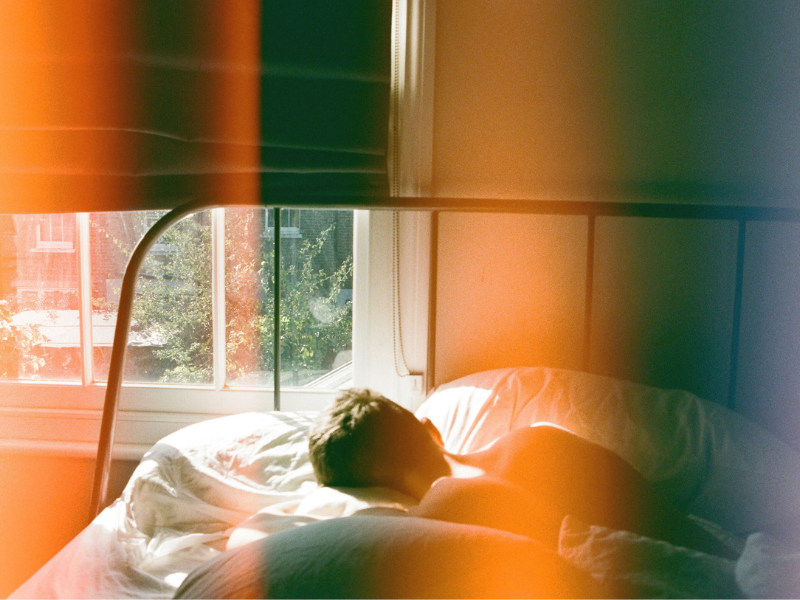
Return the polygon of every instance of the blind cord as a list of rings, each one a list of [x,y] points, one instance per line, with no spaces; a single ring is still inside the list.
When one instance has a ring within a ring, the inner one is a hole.
[[[393,211],[393,224],[392,233],[393,243],[392,250],[393,254],[392,261],[392,309],[393,323],[392,327],[393,341],[393,352],[394,364],[397,375],[401,377],[409,376],[410,372],[405,355],[402,332],[402,321],[399,278],[400,280],[399,225],[399,215],[398,211]],[[402,363],[402,371],[399,364]]]

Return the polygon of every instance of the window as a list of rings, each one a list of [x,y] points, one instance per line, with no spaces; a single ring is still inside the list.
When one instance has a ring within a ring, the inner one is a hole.
[[[13,226],[0,245],[0,261],[4,266],[4,280],[0,289],[0,298],[6,312],[5,318],[0,318],[0,326],[4,326],[3,348],[0,352],[0,377],[17,379],[44,378],[55,380],[80,380],[81,358],[78,332],[79,282],[77,255],[72,246],[75,235],[75,215],[13,215]]]
[[[37,252],[74,252],[73,240],[74,240],[75,225],[74,216],[67,214],[52,214],[40,216],[35,230],[36,234],[36,244],[30,251]]]
[[[298,238],[302,237],[300,226],[300,218],[303,211],[298,209],[283,209],[281,217],[281,238]],[[263,236],[270,238],[274,235],[274,211],[269,209],[264,209],[264,219]]]
[[[163,234],[147,258],[138,281],[125,370],[118,441],[127,449],[149,444],[182,425],[213,415],[272,408],[273,371],[273,236],[263,236],[272,211],[261,208],[227,208],[202,212],[182,221]],[[5,282],[0,308],[0,329],[12,332],[0,345],[0,378],[3,386],[14,386],[14,393],[4,393],[0,409],[6,411],[8,432],[30,438],[31,443],[65,435],[69,442],[83,444],[89,456],[96,451],[94,424],[99,421],[112,344],[122,276],[130,254],[146,231],[164,213],[145,211],[73,215],[15,216],[14,241],[0,246],[0,260],[13,266],[11,280]],[[281,407],[285,410],[320,409],[338,389],[352,386],[353,211],[284,209],[281,220],[294,235],[281,236]],[[42,232],[52,240],[70,231],[78,252],[55,256],[26,254],[20,250],[38,245]],[[42,421],[43,409],[50,420],[70,422],[62,427],[50,425],[44,434],[29,426],[32,418]],[[39,292],[53,289],[71,292],[69,304]],[[85,250],[89,260],[80,260]]]
[[[202,212],[180,222],[162,236],[160,247],[171,248],[169,255],[150,253],[138,282],[125,376],[127,381],[211,385],[218,389],[242,387],[273,388],[273,352],[273,242],[260,236],[265,210],[260,207]],[[346,373],[352,351],[352,211],[304,211],[306,236],[294,236],[281,243],[281,387],[327,388],[334,383],[328,375],[334,368]],[[137,241],[154,219],[151,214],[119,213],[92,216],[93,228],[105,233],[92,249],[94,279],[118,275]],[[94,329],[110,328],[117,298],[93,294],[93,304],[105,308],[93,313]],[[94,379],[106,380],[108,356],[95,363]],[[110,335],[94,343],[98,354],[110,351]],[[136,231],[126,244],[114,231]],[[299,229],[299,210],[286,211]],[[99,255],[104,259],[103,268],[97,268]],[[339,388],[348,383],[348,378],[342,376]]]
[[[281,387],[334,388],[349,387],[352,383],[353,211],[291,209],[281,211],[281,244]],[[227,209],[225,216],[226,262],[225,266],[226,322],[237,325],[227,329],[226,348],[228,354],[226,377],[232,386],[272,385],[274,364],[272,335],[273,329],[273,240],[259,235],[257,229],[262,223],[272,224],[273,209]],[[236,241],[248,237],[256,243],[242,244]],[[289,237],[283,234],[286,229],[298,231]],[[300,214],[303,214],[303,236],[300,232]]]
[[[150,229],[162,217],[169,211],[163,210],[148,210],[143,213],[143,217],[145,231]],[[164,254],[176,251],[176,249],[167,244],[157,242],[151,247],[150,252],[154,254]]]

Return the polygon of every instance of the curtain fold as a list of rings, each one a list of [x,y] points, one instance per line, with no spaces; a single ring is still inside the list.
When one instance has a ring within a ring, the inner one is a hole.
[[[390,76],[391,1],[383,0],[292,1],[254,0],[142,0],[110,3],[104,0],[10,0],[0,18],[0,213],[97,211],[169,208],[195,198],[221,203],[304,202],[304,196],[342,198],[385,194]]]

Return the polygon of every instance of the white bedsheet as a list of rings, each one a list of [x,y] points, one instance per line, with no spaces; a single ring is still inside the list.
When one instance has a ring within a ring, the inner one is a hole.
[[[787,546],[766,533],[754,533],[747,538],[743,552],[736,565],[735,573],[737,582],[746,595],[751,598],[800,598],[800,550]]]
[[[655,598],[740,598],[744,596],[736,581],[734,561],[675,546],[665,542],[637,535],[631,532],[611,530],[603,527],[587,525],[568,515],[562,524],[559,542],[559,553],[577,566],[590,573],[616,597]]]

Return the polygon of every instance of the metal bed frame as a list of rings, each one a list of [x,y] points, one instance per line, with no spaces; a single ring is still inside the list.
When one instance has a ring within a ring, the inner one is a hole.
[[[738,224],[736,271],[728,405],[732,408],[736,390],[746,234],[747,223],[755,221],[800,222],[800,209],[771,207],[665,203],[661,202],[515,200],[503,200],[472,198],[398,197],[366,198],[360,197],[303,196],[272,199],[269,208],[273,210],[275,227],[280,230],[280,208],[340,209],[421,210],[432,212],[426,381],[429,388],[435,374],[435,349],[438,232],[438,216],[443,211],[585,216],[588,220],[588,236],[584,336],[584,368],[589,358],[594,265],[595,225],[597,217],[632,217],[732,221]],[[199,211],[233,205],[195,201],[179,206],[164,216],[146,233],[132,254],[123,278],[104,405],[93,486],[90,519],[94,518],[106,505],[113,443],[137,277],[149,249],[162,233],[179,221]],[[280,335],[274,335],[274,375],[273,410],[280,410]],[[274,296],[274,329],[279,330],[279,281],[275,281]],[[280,272],[280,236],[275,235],[274,273]],[[258,202],[240,206],[265,206]],[[676,190],[677,195],[686,190]]]

